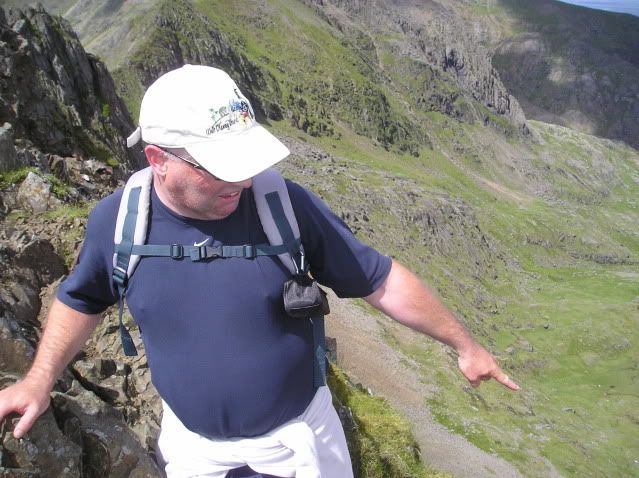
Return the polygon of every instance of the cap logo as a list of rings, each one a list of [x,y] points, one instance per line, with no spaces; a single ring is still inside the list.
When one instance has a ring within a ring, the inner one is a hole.
[[[240,99],[229,99],[228,104],[217,108],[208,108],[214,124],[207,128],[206,133],[209,136],[224,130],[229,130],[235,125],[242,127],[246,127],[251,126],[254,119],[254,115],[248,101],[240,97],[236,89],[235,91]]]

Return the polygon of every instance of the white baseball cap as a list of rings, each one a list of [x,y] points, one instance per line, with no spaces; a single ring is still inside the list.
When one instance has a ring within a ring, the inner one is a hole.
[[[131,147],[140,141],[166,148],[183,148],[201,165],[217,177],[227,182],[238,182],[252,177],[288,156],[291,152],[278,139],[257,123],[250,103],[229,75],[223,71],[209,66],[187,64],[163,75],[150,85],[142,100],[139,119],[139,126],[127,140],[127,145]]]

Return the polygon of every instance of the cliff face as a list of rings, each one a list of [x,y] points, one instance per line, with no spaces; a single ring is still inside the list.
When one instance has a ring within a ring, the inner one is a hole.
[[[23,11],[11,9],[7,14],[0,8],[0,59],[0,124],[7,123],[11,125],[14,138],[28,140],[43,151],[68,156],[74,154],[87,158],[94,157],[104,160],[113,157],[121,163],[133,167],[138,166],[126,150],[125,139],[133,128],[130,115],[115,92],[113,80],[102,62],[84,51],[77,37],[64,20],[49,16],[41,6]]]
[[[482,46],[482,32],[470,27],[469,23],[455,8],[460,2],[407,0],[377,0],[369,2],[358,0],[307,0],[316,5],[335,23],[354,29],[361,29],[370,35],[377,55],[392,55],[405,61],[397,72],[398,62],[394,63],[386,69],[387,74],[397,76],[396,81],[400,84],[416,74],[425,79],[419,84],[409,86],[410,94],[417,96],[417,103],[422,109],[439,111],[459,117],[487,122],[486,113],[474,101],[478,102],[492,112],[504,116],[518,129],[526,131],[525,116],[516,99],[509,94],[492,65],[490,51]]]
[[[639,149],[639,18],[629,15],[598,11],[547,0],[532,3],[514,0],[500,0],[503,10],[507,15],[502,24],[508,28],[496,47],[493,62],[510,91],[519,98],[528,117],[559,124],[600,136],[622,140]]]
[[[368,2],[357,0],[306,0],[322,9],[337,23],[374,32],[376,49],[411,58],[415,64],[400,71],[404,75],[426,76],[429,81],[411,89],[425,107],[482,120],[483,114],[467,104],[460,105],[459,97],[474,98],[496,113],[506,115],[514,124],[523,125],[525,112],[527,117],[566,126],[595,135],[622,140],[636,148],[639,144],[639,49],[639,18],[628,15],[592,10],[551,0],[532,2],[520,0],[479,1],[449,0],[379,0]],[[439,80],[447,81],[449,88],[436,88]],[[461,92],[451,91],[450,84],[459,84]]]

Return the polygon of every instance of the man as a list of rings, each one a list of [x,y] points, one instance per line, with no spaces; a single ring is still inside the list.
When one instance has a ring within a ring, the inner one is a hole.
[[[159,446],[169,477],[210,476],[348,477],[353,475],[344,437],[327,388],[313,385],[313,333],[308,321],[287,317],[282,304],[282,287],[290,275],[276,257],[264,256],[251,259],[235,258],[193,262],[145,256],[128,282],[127,300],[133,316],[140,327],[154,383],[163,400],[164,411]],[[254,176],[289,155],[287,147],[255,122],[250,104],[227,74],[211,67],[187,65],[162,76],[148,88],[141,105],[140,125],[129,141],[142,144],[153,175],[147,244],[251,244],[268,243],[250,190]],[[313,277],[343,297],[360,297],[397,321],[453,347],[459,355],[459,368],[474,387],[491,377],[513,390],[520,388],[502,372],[491,355],[476,341],[417,277],[396,262],[358,241],[322,201],[294,182],[286,182]],[[23,436],[49,404],[49,392],[60,373],[79,350],[99,322],[101,313],[119,299],[112,279],[115,223],[122,194],[121,190],[101,201],[89,217],[85,242],[75,269],[57,292],[33,366],[22,381],[0,392],[0,420],[12,411],[23,415],[13,431],[16,438]]]

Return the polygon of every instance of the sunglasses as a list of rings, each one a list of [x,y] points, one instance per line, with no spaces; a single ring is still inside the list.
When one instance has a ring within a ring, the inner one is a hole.
[[[208,170],[191,158],[185,158],[168,150],[162,149],[163,152],[174,157],[179,159],[185,162],[198,171],[202,171],[208,174],[216,180],[221,181],[220,179],[208,171]]]

